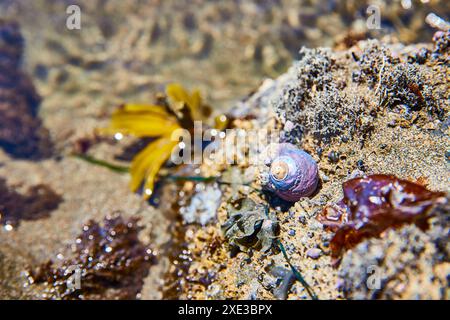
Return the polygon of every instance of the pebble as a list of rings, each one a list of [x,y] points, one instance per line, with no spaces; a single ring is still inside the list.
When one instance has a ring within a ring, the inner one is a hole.
[[[319,222],[315,220],[314,220],[310,223],[309,227],[311,231],[316,231],[321,230],[323,229],[323,225]],[[308,233],[309,236],[312,237],[314,236],[314,233],[311,232],[312,235],[311,235]]]
[[[300,216],[299,219],[298,219],[301,224],[306,225],[307,221],[305,216]]]
[[[323,152],[323,149],[321,147],[317,147],[316,150],[317,155],[318,155],[320,158]]]
[[[306,253],[307,256],[312,259],[316,259],[320,257],[322,252],[321,249],[316,248],[313,248],[309,249]]]
[[[288,231],[289,236],[295,236],[296,233],[295,230],[292,229]]]
[[[339,160],[339,153],[335,151],[331,151],[330,153],[329,151],[328,158],[331,163],[337,163]]]
[[[357,168],[362,171],[366,171],[366,168],[364,163],[363,160],[359,159],[361,160],[358,160],[356,164],[357,164]]]
[[[290,132],[288,131],[292,131],[295,127],[294,123],[289,120],[287,121],[286,121],[285,125],[284,130]]]
[[[323,182],[327,182],[331,180],[330,179],[327,175],[323,174],[322,173],[321,178]]]
[[[293,254],[296,250],[296,249],[292,244],[289,244],[285,245],[285,247],[286,251],[290,254]]]

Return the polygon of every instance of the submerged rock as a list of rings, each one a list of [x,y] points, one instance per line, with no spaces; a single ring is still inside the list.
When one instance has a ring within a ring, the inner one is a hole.
[[[43,184],[36,185],[29,188],[26,194],[22,194],[18,193],[7,185],[4,179],[0,178],[0,223],[6,226],[4,228],[11,229],[16,226],[23,220],[35,220],[48,217],[53,210],[57,209],[59,205],[62,201],[62,197],[59,195],[48,186]]]
[[[0,135],[0,146],[8,153],[14,157],[38,159],[47,157],[52,154],[52,145],[48,130],[43,127],[41,121],[38,117],[38,109],[41,99],[37,93],[29,77],[20,70],[20,66],[24,45],[24,41],[17,23],[0,20]]]

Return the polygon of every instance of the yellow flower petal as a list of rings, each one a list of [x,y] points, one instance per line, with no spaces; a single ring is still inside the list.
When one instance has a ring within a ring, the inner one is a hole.
[[[165,136],[156,140],[151,143],[139,153],[136,156],[133,160],[130,170],[132,178],[130,184],[130,189],[134,192],[138,190],[141,185],[145,177],[146,181],[144,189],[144,195],[146,199],[152,194],[145,191],[150,189],[153,193],[154,181],[156,176],[160,168],[169,157],[174,147],[177,145],[178,141],[172,141],[169,136]]]
[[[163,116],[167,116],[168,114],[164,106],[156,105],[136,104],[125,104],[117,110],[115,111],[119,113],[122,112],[136,112],[151,113],[155,113]]]
[[[160,148],[151,155],[151,161],[147,169],[146,176],[146,181],[143,190],[144,198],[147,199],[153,194],[155,178],[163,164],[168,160],[174,148],[178,142],[176,141],[171,141],[169,137],[165,138],[161,138],[166,141],[166,144]]]
[[[225,130],[229,124],[230,120],[226,115],[222,114],[220,115],[215,117],[215,123],[214,128],[218,130]]]
[[[183,104],[187,105],[192,115],[193,119],[199,119],[201,118],[200,114],[200,110],[202,103],[200,92],[199,90],[195,90],[190,94],[179,84],[175,83],[171,83],[166,88],[166,93],[170,100],[172,105]]]
[[[168,134],[180,127],[175,119],[171,117],[149,113],[120,112],[112,115],[111,120],[111,124],[108,130],[111,132],[120,132],[124,134],[131,134],[140,137],[153,137]]]
[[[198,110],[201,106],[202,104],[202,100],[200,92],[200,90],[196,89],[192,92],[190,100],[191,108],[194,109]]]
[[[166,144],[166,138],[160,138],[152,142],[136,155],[133,159],[131,166],[130,171],[132,178],[130,184],[130,188],[133,192],[137,191],[145,177],[147,169],[149,165],[152,160],[152,154],[157,150]]]
[[[176,83],[173,83],[166,86],[166,93],[172,103],[176,103],[181,102],[186,104],[189,99],[189,95],[187,92],[180,84]]]
[[[119,133],[141,137],[153,137],[168,134],[180,127],[176,118],[168,113],[163,106],[155,105],[131,104],[125,104],[113,112],[111,118],[111,122],[110,127],[98,129],[96,133],[107,135],[112,135]]]

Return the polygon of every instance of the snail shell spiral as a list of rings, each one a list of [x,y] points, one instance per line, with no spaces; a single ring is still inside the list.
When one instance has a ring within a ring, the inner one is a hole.
[[[270,166],[268,183],[267,188],[283,199],[290,202],[297,202],[300,198],[310,196],[316,189],[319,181],[318,174],[318,166],[314,159],[306,152],[289,143],[280,143],[282,144],[271,145],[266,165]]]

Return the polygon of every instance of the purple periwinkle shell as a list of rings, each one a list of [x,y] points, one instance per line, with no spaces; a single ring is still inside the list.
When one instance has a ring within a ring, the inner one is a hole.
[[[318,174],[318,166],[314,159],[306,152],[289,143],[277,144],[266,162],[267,165],[270,165],[269,179],[267,188],[283,199],[290,202],[295,202],[303,197],[307,197],[314,193],[317,187],[319,179]]]

